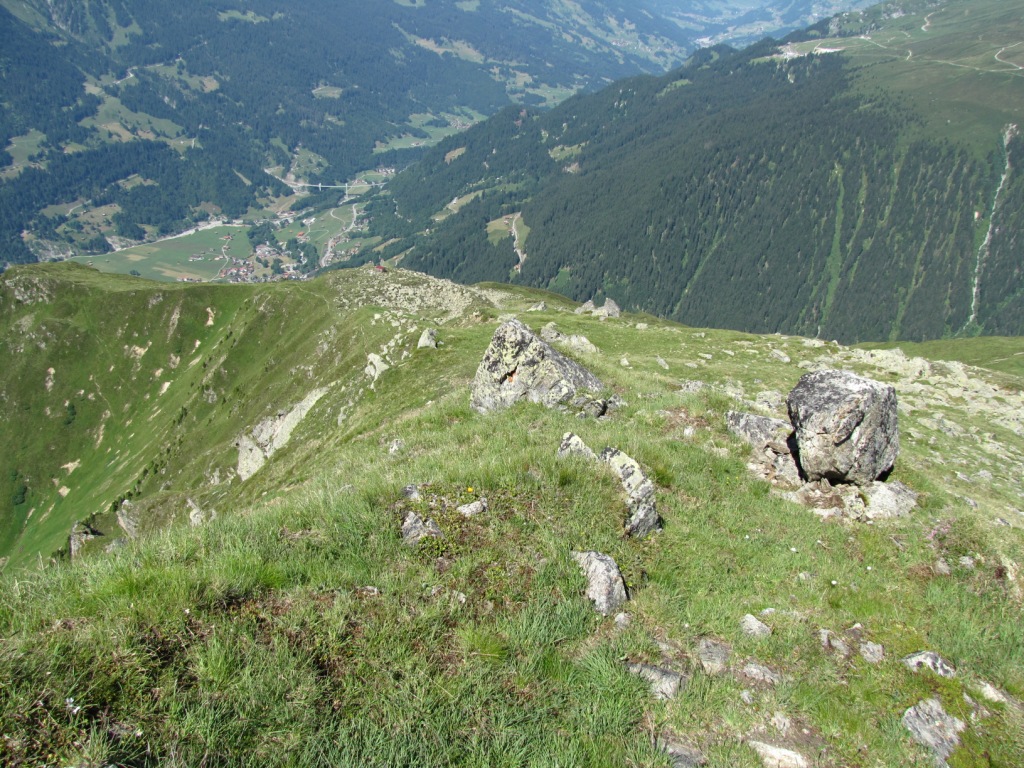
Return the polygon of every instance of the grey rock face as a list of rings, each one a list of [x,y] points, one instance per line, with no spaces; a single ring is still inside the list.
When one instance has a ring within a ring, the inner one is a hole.
[[[641,663],[631,663],[627,665],[630,672],[640,677],[649,683],[651,691],[655,698],[661,700],[674,699],[685,680],[681,673],[663,667]]]
[[[128,538],[133,540],[137,538],[140,520],[137,512],[133,503],[128,500],[124,500],[119,506],[116,514],[119,527],[124,531]]]
[[[763,638],[771,635],[771,629],[765,624],[751,614],[747,614],[742,619],[740,623],[741,630],[749,636]]]
[[[414,512],[410,512],[402,523],[402,535],[403,541],[407,546],[414,547],[418,545],[426,538],[443,538],[443,533],[437,524],[431,519],[424,520]]]
[[[799,488],[802,482],[795,456],[796,443],[792,425],[784,420],[731,410],[726,416],[727,428],[734,434],[750,443],[754,450],[754,464],[751,468],[760,476],[777,486],[788,488]]]
[[[956,674],[956,669],[934,651],[922,651],[909,655],[903,659],[903,663],[912,670],[917,671],[927,668],[937,675],[948,678],[953,678]]]
[[[600,454],[600,459],[609,465],[618,477],[625,491],[631,515],[626,525],[626,533],[635,537],[642,538],[660,527],[660,518],[657,512],[653,484],[636,461],[618,449],[607,448]]]
[[[621,310],[615,301],[610,298],[606,298],[604,304],[593,312],[594,316],[613,318],[617,318],[621,316]]]
[[[869,484],[891,469],[899,452],[899,442],[896,392],[893,387],[847,372],[826,370],[805,374],[788,396],[787,403],[790,419],[796,430],[799,464],[805,476],[812,480],[824,478],[834,482],[847,482],[862,485]]]
[[[698,659],[704,671],[711,676],[723,673],[727,669],[729,658],[731,652],[729,646],[711,638],[701,638],[698,647]]]
[[[616,563],[611,557],[594,551],[573,552],[572,556],[584,573],[589,583],[585,594],[594,604],[595,610],[606,616],[617,611],[628,600],[623,579]]]
[[[437,330],[432,328],[428,328],[423,331],[417,343],[417,349],[422,349],[426,348],[435,349],[437,348]]]
[[[69,534],[69,555],[71,560],[78,558],[84,545],[87,541],[91,540],[102,534],[87,523],[79,522],[73,525]]]
[[[574,309],[574,314],[580,315],[583,314],[592,313],[596,308],[594,304],[593,300],[589,300],[581,305],[575,310]]]
[[[588,459],[596,461],[598,457],[584,442],[581,438],[573,433],[569,432],[564,434],[560,445],[557,452],[557,457],[564,457],[570,455],[578,455]]]
[[[916,742],[928,748],[932,753],[937,767],[942,768],[947,765],[946,760],[959,744],[959,734],[967,727],[964,722],[947,714],[939,701],[933,698],[924,700],[907,710],[902,718],[902,722]]]
[[[604,385],[590,372],[554,349],[535,335],[520,321],[512,319],[498,327],[478,369],[472,387],[470,406],[481,413],[504,409],[521,400],[544,404],[548,407],[583,406],[598,400],[584,391],[597,392]]]

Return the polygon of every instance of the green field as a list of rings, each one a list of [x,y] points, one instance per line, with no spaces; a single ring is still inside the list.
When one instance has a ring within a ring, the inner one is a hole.
[[[462,108],[456,113],[444,113],[439,117],[449,121],[449,126],[443,127],[427,124],[438,117],[429,113],[424,113],[411,115],[407,123],[411,127],[425,132],[430,136],[427,138],[418,137],[411,134],[406,134],[393,138],[386,142],[378,142],[374,150],[375,153],[382,153],[387,151],[432,146],[438,143],[443,139],[460,132],[470,125],[477,123],[484,119],[483,115],[473,110],[466,108]]]
[[[13,137],[5,149],[6,153],[13,159],[12,164],[0,169],[0,179],[6,179],[18,175],[24,167],[29,166],[29,157],[38,152],[41,144],[46,138],[45,134],[33,129],[25,135]]]
[[[997,0],[979,0],[970,5],[947,8],[924,2],[905,3],[901,17],[875,19],[876,9],[842,17],[842,35],[788,45],[784,50],[788,56],[840,52],[860,66],[857,76],[862,92],[872,93],[880,87],[890,90],[925,118],[924,131],[988,150],[1009,121],[1024,120],[1024,103],[1019,98],[1021,79],[1024,75],[1024,20],[1015,4]],[[875,27],[864,32],[870,22]]]
[[[103,272],[126,274],[136,271],[144,278],[162,281],[176,281],[182,279],[208,281],[214,279],[226,263],[221,257],[223,253],[235,258],[246,258],[251,254],[251,249],[243,227],[221,226],[188,235],[131,247],[118,252],[94,256],[76,257],[73,261],[93,266]],[[232,235],[231,241],[223,239]],[[192,257],[202,257],[192,262]]]

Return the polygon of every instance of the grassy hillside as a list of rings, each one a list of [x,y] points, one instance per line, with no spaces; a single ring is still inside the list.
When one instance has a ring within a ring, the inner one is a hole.
[[[27,478],[31,520],[18,523],[0,594],[0,759],[9,765],[670,765],[659,745],[666,738],[698,748],[713,766],[760,766],[751,740],[785,746],[819,766],[933,765],[899,722],[907,708],[931,696],[967,725],[950,766],[1019,765],[1024,759],[1020,564],[1024,555],[1019,478],[1024,462],[1019,375],[789,337],[698,330],[636,314],[599,322],[552,293],[490,285],[464,288],[405,271],[347,270],[299,286],[168,286],[61,265],[10,270],[0,287],[4,351],[21,366],[1,381],[6,411],[2,439]],[[824,517],[780,497],[746,471],[751,449],[727,433],[723,416],[730,408],[778,413],[779,400],[805,371],[820,366],[850,368],[897,386],[902,450],[894,475],[922,495],[911,517],[869,524]],[[513,313],[536,329],[551,321],[565,334],[585,334],[600,351],[576,356],[626,403],[596,422],[526,404],[486,417],[469,410],[469,382],[501,315]],[[626,508],[616,480],[597,465],[554,455],[564,432],[575,431],[592,447],[617,446],[638,460],[653,480],[665,529],[642,542],[622,537]],[[595,615],[569,551],[583,548],[613,555],[629,587],[628,622]],[[323,388],[282,448],[246,480],[237,475],[235,440]],[[82,557],[46,563],[69,526],[138,487],[131,501],[147,534],[131,542],[109,514],[98,514]],[[651,662],[684,671],[689,680],[674,700],[658,701],[624,662]],[[446,536],[412,550],[401,543],[400,522],[409,510],[434,518]],[[922,649],[935,650],[958,669],[954,679],[910,672],[899,659]],[[709,637],[732,648],[727,671],[711,675],[698,664],[698,644]],[[740,632],[741,617],[757,614],[774,632],[760,641]],[[821,647],[819,629],[830,629],[853,646],[849,658]],[[872,665],[857,652],[866,640],[884,645],[884,661]],[[438,327],[439,349],[416,349],[420,328]],[[489,510],[467,520],[454,507],[482,497]],[[995,357],[970,339],[954,351],[959,358]],[[775,684],[754,680],[749,663],[766,665],[780,677]],[[984,699],[985,683],[1006,693],[1003,704]],[[371,352],[391,366],[374,370]],[[418,501],[402,491],[418,484]]]

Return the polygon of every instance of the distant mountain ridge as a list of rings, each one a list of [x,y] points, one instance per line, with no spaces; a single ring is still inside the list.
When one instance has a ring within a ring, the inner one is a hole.
[[[401,257],[406,266],[465,281],[508,280],[557,290],[579,301],[607,294],[623,305],[695,325],[802,334],[849,341],[940,338],[975,333],[1016,335],[1024,332],[1024,279],[1018,226],[1024,206],[1024,139],[1024,91],[1018,39],[1024,39],[1023,4],[965,0],[938,5],[907,0],[828,20],[779,42],[765,41],[740,52],[721,46],[696,53],[683,68],[661,78],[637,78],[568,101],[547,114],[504,113],[464,135],[449,139],[390,184],[389,195],[375,203],[374,224],[382,238],[400,237],[371,256]],[[464,201],[456,215],[444,208],[452,198]],[[507,233],[514,218],[519,254]]]
[[[690,4],[651,0],[629,3],[600,0],[440,0],[372,3],[317,0],[284,6],[264,0],[248,3],[201,0],[184,4],[118,0],[0,1],[0,102],[0,264],[110,250],[112,244],[179,231],[206,217],[256,215],[291,191],[263,169],[308,183],[342,184],[366,169],[406,163],[432,140],[465,127],[510,103],[551,104],[578,90],[641,72],[661,72],[683,61],[701,35],[729,35],[732,20],[768,4],[767,0]],[[84,202],[99,214],[78,210]]]

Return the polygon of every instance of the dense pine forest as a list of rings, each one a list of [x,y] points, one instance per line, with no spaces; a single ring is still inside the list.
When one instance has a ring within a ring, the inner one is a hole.
[[[823,25],[778,43],[768,39],[741,52],[722,47],[700,51],[682,69],[661,78],[643,77],[621,82],[598,93],[574,97],[548,113],[509,110],[466,135],[448,139],[390,186],[390,196],[375,202],[374,223],[383,238],[405,235],[381,255],[404,254],[403,265],[462,280],[510,280],[557,290],[577,300],[607,295],[626,306],[696,325],[837,338],[845,341],[936,338],[967,333],[1024,333],[1024,294],[1018,226],[1024,192],[1015,164],[1024,150],[1024,142],[1011,125],[994,132],[988,148],[945,136],[928,124],[929,117],[893,90],[868,81],[848,57],[834,54],[782,58],[779,49],[819,36],[829,28]],[[494,238],[494,221],[519,214],[529,229],[521,272],[507,240]],[[454,196],[475,196],[457,215],[431,221]]]

